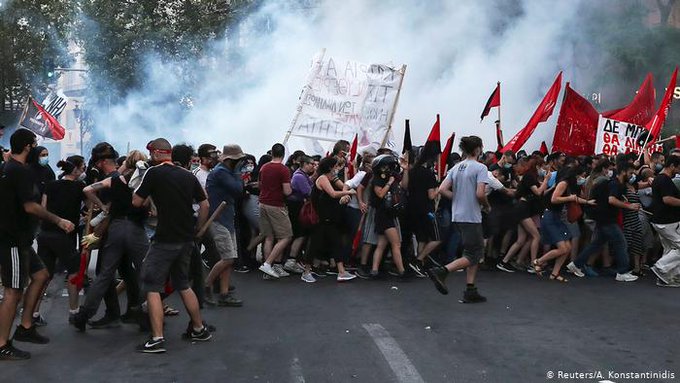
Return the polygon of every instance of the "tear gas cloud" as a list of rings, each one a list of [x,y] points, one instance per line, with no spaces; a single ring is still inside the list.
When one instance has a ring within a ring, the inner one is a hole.
[[[474,134],[483,137],[486,149],[495,149],[494,111],[480,124],[479,115],[497,80],[502,82],[502,124],[506,142],[524,126],[559,71],[568,68],[571,52],[567,36],[579,10],[579,1],[398,1],[328,1],[310,2],[310,7],[292,6],[286,2],[269,1],[243,20],[239,42],[220,41],[210,45],[212,65],[207,70],[202,57],[196,59],[198,81],[191,86],[175,79],[176,63],[147,54],[144,87],[130,92],[124,101],[95,117],[98,137],[122,148],[130,141],[131,148],[143,148],[149,140],[159,136],[167,137],[172,143],[187,142],[196,146],[206,141],[216,144],[239,143],[247,153],[263,154],[273,143],[282,141],[292,119],[304,81],[315,53],[325,47],[329,56],[368,62],[408,65],[393,125],[394,139],[400,149],[405,118],[410,118],[413,144],[423,144],[438,112],[442,120],[442,141],[455,130],[457,137]],[[550,145],[558,108],[548,122],[541,124],[524,148],[529,151],[537,149],[543,139]],[[177,94],[191,95],[181,106]],[[570,80],[567,69],[564,80]]]

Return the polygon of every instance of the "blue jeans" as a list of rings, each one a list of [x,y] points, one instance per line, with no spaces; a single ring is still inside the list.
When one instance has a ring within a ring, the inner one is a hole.
[[[608,224],[606,225],[596,224],[592,242],[579,254],[573,263],[579,268],[583,268],[589,258],[601,249],[605,244],[609,243],[616,261],[617,271],[620,275],[630,271],[629,260],[625,238],[621,229],[617,224]]]

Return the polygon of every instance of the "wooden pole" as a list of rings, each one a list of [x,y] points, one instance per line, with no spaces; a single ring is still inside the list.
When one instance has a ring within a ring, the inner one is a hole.
[[[390,116],[388,119],[388,125],[387,130],[383,139],[380,146],[381,148],[385,146],[386,143],[392,128],[392,124],[396,110],[396,109],[400,95],[401,90],[406,69],[407,65],[402,65],[399,71],[401,75],[400,82],[399,80],[399,85],[393,106]]]
[[[315,56],[315,60],[312,68],[309,73],[305,86],[304,86],[300,97],[300,101],[297,107],[296,112],[289,128],[285,136],[283,143],[284,147],[286,145],[298,120],[302,110],[303,104],[311,90],[312,83],[317,76],[321,69],[326,50],[325,48],[321,48],[323,49]]]

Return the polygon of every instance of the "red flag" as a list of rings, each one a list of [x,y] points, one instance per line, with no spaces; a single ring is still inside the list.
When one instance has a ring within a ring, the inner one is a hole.
[[[652,136],[651,141],[653,142],[658,139],[669,110],[673,97],[676,85],[677,76],[678,72],[678,68],[676,67],[673,73],[659,108],[654,116],[645,126],[650,132]]]
[[[675,141],[676,145],[675,146],[676,148],[680,148],[680,135],[676,135],[675,137]]]
[[[38,103],[30,96],[21,117],[19,125],[30,130],[43,137],[55,140],[60,140],[64,138],[65,134],[65,130],[54,117],[50,114]]]
[[[496,87],[487,101],[482,113],[481,112],[480,121],[484,119],[484,117],[488,115],[490,111],[491,108],[495,107],[499,107],[501,102],[500,95],[500,82],[498,82]]]
[[[632,102],[624,108],[609,111],[602,113],[603,117],[636,124],[639,125],[645,125],[651,120],[654,115],[655,105],[655,90],[653,84],[653,77],[651,73],[649,73],[640,87]]]
[[[552,114],[558,98],[561,86],[562,72],[560,72],[529,121],[525,127],[521,130],[505,145],[501,151],[504,152],[511,150],[515,152],[519,151],[533,133],[540,122],[545,122]]]
[[[354,163],[355,163],[357,155],[358,138],[358,134],[356,134],[353,141],[350,149],[349,158],[348,170],[349,174],[349,178],[353,178],[355,173]]]
[[[440,181],[446,175],[448,159],[451,153],[452,148],[455,137],[455,131],[449,138],[440,157],[439,168],[438,166],[439,176]]]
[[[583,97],[571,88],[569,82],[566,83],[564,96],[560,110],[552,145],[552,152],[563,152],[570,156],[589,155],[594,154],[597,129],[599,116],[597,111],[586,98]]]
[[[437,155],[441,153],[440,132],[440,116],[438,113],[436,116],[436,120],[433,126],[422,151],[421,156],[424,158],[433,158]]]
[[[545,155],[544,156],[549,154],[549,152],[545,141],[544,140],[541,144],[540,148],[540,152]]]

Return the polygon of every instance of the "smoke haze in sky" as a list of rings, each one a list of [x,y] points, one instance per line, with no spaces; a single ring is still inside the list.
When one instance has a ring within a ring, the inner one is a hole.
[[[293,117],[298,98],[313,57],[321,48],[326,48],[328,56],[371,62],[408,65],[393,125],[395,140],[400,148],[405,117],[410,119],[413,141],[417,146],[425,141],[437,113],[442,115],[442,142],[454,131],[457,137],[475,134],[484,139],[486,149],[495,149],[494,111],[480,124],[479,115],[497,80],[502,82],[502,124],[506,142],[524,126],[559,71],[568,67],[571,52],[567,36],[579,9],[580,1],[377,1],[349,0],[345,1],[321,1],[313,8],[292,7],[283,2],[268,2],[243,21],[237,61],[226,40],[210,46],[216,58],[212,70],[200,69],[198,84],[190,87],[175,79],[173,63],[148,54],[145,67],[147,79],[145,87],[132,92],[122,103],[111,106],[109,112],[95,117],[100,137],[121,147],[130,142],[132,148],[143,148],[151,138],[166,136],[174,143],[187,142],[197,146],[205,141],[217,144],[239,143],[245,151],[258,155],[264,153],[273,143],[282,141]],[[550,145],[558,111],[556,107],[552,119],[540,125],[523,149],[535,151],[544,139]],[[191,108],[180,108],[176,94],[191,94]],[[264,23],[268,26],[266,32],[257,29]]]

